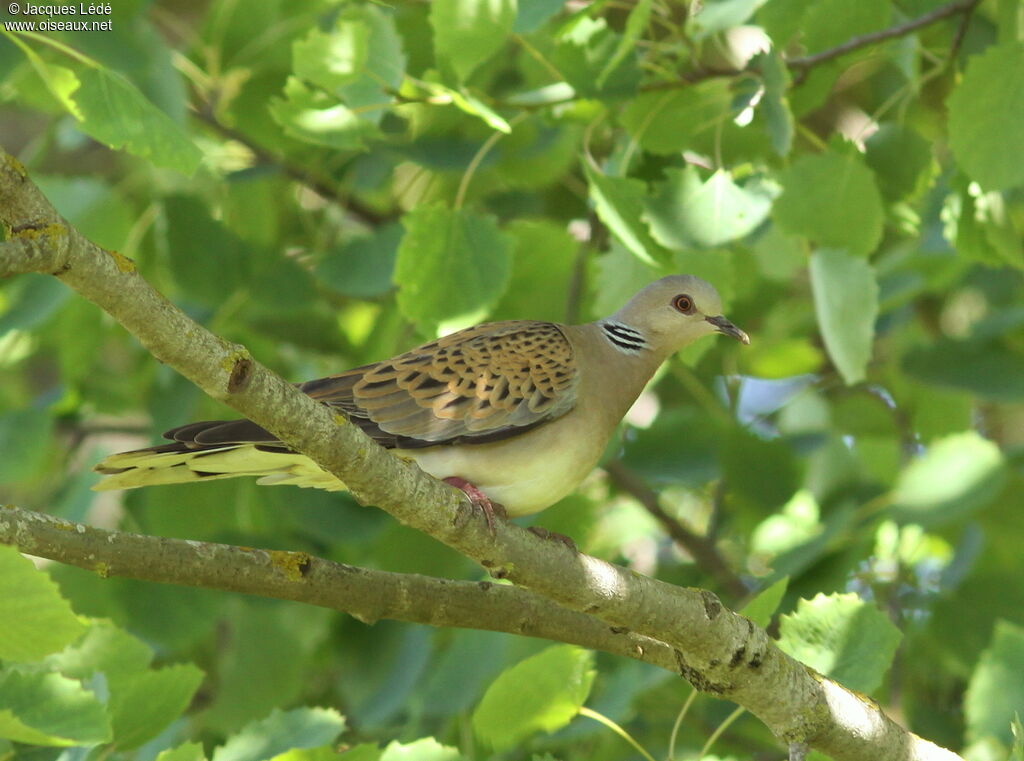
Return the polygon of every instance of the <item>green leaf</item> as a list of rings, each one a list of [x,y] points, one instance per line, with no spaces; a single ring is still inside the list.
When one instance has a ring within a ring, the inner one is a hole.
[[[170,196],[163,201],[167,222],[167,243],[170,254],[170,268],[173,276],[188,298],[209,306],[221,305],[231,291],[245,283],[248,267],[243,243],[220,222],[212,219],[206,206],[191,196]]]
[[[303,38],[294,42],[292,47],[293,69],[295,76],[327,90],[334,90],[359,78],[366,64],[369,53],[370,28],[359,20],[340,15],[334,27],[328,32],[314,28]]]
[[[768,509],[774,509],[786,503],[796,491],[800,483],[801,467],[791,446],[781,439],[763,439],[741,427],[737,426],[730,429],[726,439],[721,458],[724,471],[723,477],[737,496]]]
[[[292,313],[315,302],[317,298],[312,279],[307,270],[293,259],[278,250],[258,251],[258,258],[253,264],[249,285],[251,296],[262,310]]]
[[[202,744],[190,742],[191,743],[185,743],[174,748],[161,751],[156,757],[156,761],[206,761],[205,755]]]
[[[1013,740],[1011,725],[1017,715],[1024,714],[1024,680],[1020,679],[1024,671],[1024,627],[1004,620],[1000,620],[996,622],[990,646],[983,652],[971,676],[964,701],[968,738],[972,741],[978,741],[988,737],[996,738],[1005,745],[1010,745]]]
[[[67,300],[71,292],[64,284],[52,276],[35,273],[28,273],[18,278],[14,287],[6,290],[5,309],[0,318],[0,336],[11,330],[34,328],[49,319]],[[3,452],[10,452],[10,448],[4,447]]]
[[[757,9],[764,5],[769,0],[711,0],[698,7],[698,12],[689,19],[692,34],[695,39],[700,40],[710,36],[745,23]]]
[[[623,110],[621,121],[623,125],[644,150],[657,154],[674,154],[690,148],[695,138],[708,130],[712,130],[735,115],[734,100],[727,81],[720,79],[712,79],[678,90],[644,93],[632,99]]]
[[[0,458],[0,483],[19,483],[31,480],[41,474],[51,456],[54,436],[54,417],[48,409],[34,408],[16,409],[0,415],[0,451],[4,452],[4,457]]]
[[[473,71],[502,48],[509,36],[516,18],[517,5],[515,0],[436,0],[431,4],[430,22],[433,29],[435,49],[438,57],[448,62],[460,80],[466,80]]]
[[[739,612],[759,626],[763,628],[767,627],[785,595],[788,586],[789,576],[780,579],[761,591],[742,608]]]
[[[853,690],[870,694],[880,685],[902,636],[885,614],[872,605],[864,602],[855,594],[835,594],[827,596],[820,594],[811,600],[801,600],[794,614],[781,616],[779,647],[786,653]]]
[[[816,0],[808,6],[802,19],[801,26],[804,42],[808,52],[813,53],[834,47],[854,37],[882,29],[888,25],[891,13],[891,5],[889,0],[860,0],[852,3],[847,0]],[[860,52],[861,57],[870,53]]]
[[[516,34],[528,34],[535,31],[551,18],[560,12],[565,0],[518,0],[517,15],[513,30]]]
[[[998,41],[1002,43],[1009,42],[1016,42],[1022,38],[1021,32],[1024,31],[1024,11],[1019,0],[998,0],[995,15],[999,31]],[[1018,738],[1024,743],[1024,737]]]
[[[671,256],[653,238],[642,218],[646,189],[642,182],[634,179],[608,176],[585,164],[585,173],[588,181],[589,193],[597,215],[625,247],[641,261],[654,267],[667,262]]]
[[[359,119],[373,125],[378,125],[394,100],[393,92],[399,88],[403,79],[406,60],[392,14],[381,8],[367,5],[347,5],[338,16],[334,26],[328,31],[314,29],[304,38],[293,43],[292,54],[294,76],[336,96]],[[310,104],[311,99],[293,87],[296,103]],[[326,110],[335,104],[323,99],[320,103]],[[296,137],[303,138],[304,131],[296,124]]]
[[[1014,720],[1012,721],[1011,726],[1013,737],[1012,749],[1010,761],[1024,761],[1024,725],[1020,718],[1020,714],[1015,712]]]
[[[853,254],[864,255],[872,251],[881,239],[884,217],[881,197],[872,175],[855,153],[847,152],[842,154],[830,151],[822,154],[801,156],[781,177],[783,192],[774,204],[773,217],[783,229],[795,234],[807,236],[820,247],[845,248]]]
[[[751,549],[755,554],[777,556],[795,549],[810,542],[821,535],[823,530],[820,513],[820,507],[813,495],[804,488],[795,493],[783,507],[767,517],[756,527],[751,536]]]
[[[900,124],[888,123],[880,125],[879,130],[866,141],[866,163],[875,173],[881,193],[889,201],[899,200],[914,193],[932,164],[931,145],[910,127]]]
[[[326,93],[308,87],[295,77],[289,77],[284,88],[285,98],[272,98],[269,105],[269,112],[276,122],[282,126],[287,134],[302,141],[341,150],[360,150],[364,148],[364,139],[377,133],[373,123],[358,116],[352,109]]]
[[[1024,119],[1024,88],[1019,87],[1014,77],[1007,77],[1006,72],[1024,71],[1024,42],[1013,42],[990,47],[982,54],[971,58],[963,79],[947,100],[949,111],[949,141],[955,157],[966,173],[987,190],[1004,190],[1024,184],[1024,163],[1007,158],[1024,154],[1024,132],[1018,127]]]
[[[586,98],[605,98],[626,96],[634,93],[640,81],[640,72],[635,51],[622,57],[617,66],[601,78],[607,63],[620,47],[620,36],[608,28],[604,19],[581,18],[561,40],[552,57],[552,64],[562,75],[578,96]]]
[[[531,319],[558,321],[565,319],[566,303],[579,244],[564,227],[545,219],[535,220],[520,219],[512,222],[506,230],[515,240],[512,272],[508,289],[495,310],[497,319],[519,319],[527,316]]]
[[[473,714],[472,723],[479,737],[499,752],[510,748],[520,741],[540,731],[552,732],[566,725],[576,715],[589,694],[594,677],[592,653],[569,644],[550,647],[504,671],[490,686]]]
[[[717,170],[706,182],[702,182],[696,167],[689,166],[681,170],[669,169],[665,171],[666,181],[657,185],[655,195],[646,202],[644,216],[656,240],[668,248],[685,249],[694,247],[713,248],[746,236],[766,219],[771,207],[771,195],[764,186],[753,183],[747,188],[736,185],[726,170]]]
[[[64,747],[77,745],[88,746],[110,741],[111,736],[110,725],[103,706],[93,693],[85,690],[79,682],[58,674],[26,671],[0,671],[0,737],[19,742],[37,745]]]
[[[717,454],[723,438],[721,428],[713,419],[692,409],[675,408],[660,414],[649,428],[634,430],[625,442],[624,462],[638,474],[655,483],[679,483],[692,487],[698,487],[718,477],[720,472]],[[680,430],[688,431],[686,436],[678,436]]]
[[[33,179],[57,210],[82,233],[91,240],[101,246],[118,250],[122,248],[137,221],[137,210],[125,199],[120,191],[101,179],[93,177],[40,176],[33,174]]]
[[[46,658],[45,665],[67,676],[87,680],[96,672],[102,672],[109,680],[143,671],[148,668],[153,656],[151,649],[144,642],[108,621],[102,620],[93,620],[87,631],[78,641],[61,651]]]
[[[370,298],[382,295],[392,288],[392,276],[403,231],[401,224],[391,223],[375,228],[370,235],[358,237],[331,251],[317,265],[316,276],[328,286],[339,293],[358,298]]]
[[[904,358],[903,367],[909,374],[926,383],[973,392],[991,400],[1009,402],[1024,400],[1024,356],[1009,349],[999,341],[969,340],[958,341],[941,339],[930,346],[910,349]]]
[[[661,267],[650,266],[633,254],[613,236],[608,251],[597,259],[594,286],[594,297],[586,316],[595,318],[606,317],[620,308],[641,289],[656,279],[673,272],[669,266]]]
[[[24,53],[33,69],[50,93],[58,102],[64,108],[78,120],[82,120],[82,115],[75,102],[73,96],[74,91],[80,86],[80,82],[74,71],[67,68],[47,62],[19,38],[15,36],[7,38]]]
[[[1006,479],[1006,464],[998,446],[972,430],[939,439],[930,445],[923,456],[915,460],[902,471],[892,494],[896,518],[929,526],[959,518],[987,504],[999,493]]]
[[[865,261],[837,250],[822,249],[812,254],[810,261],[810,275],[817,319],[829,356],[848,386],[861,381],[866,377],[866,367],[871,358],[875,322],[878,312],[878,287],[873,268]]]
[[[450,210],[439,205],[419,206],[405,215],[402,222],[405,233],[399,246],[394,278],[398,288],[398,305],[406,317],[422,325],[435,325],[448,321],[461,321],[468,325],[482,318],[504,293],[510,274],[512,239],[500,231],[494,218],[466,210]]]
[[[111,695],[109,705],[114,741],[120,749],[126,750],[136,748],[156,736],[173,721],[180,717],[191,701],[203,678],[203,671],[191,664],[180,664],[157,670],[150,670],[110,680]]]
[[[267,718],[249,724],[213,752],[212,761],[266,761],[295,748],[314,748],[333,742],[345,728],[345,720],[336,710],[324,708],[302,708],[289,711],[274,710]]]
[[[87,68],[80,72],[81,87],[72,95],[81,113],[80,128],[88,135],[114,149],[124,149],[159,166],[173,169],[190,176],[198,167],[203,154],[181,128],[140,93],[137,88],[121,75],[106,68]]]
[[[305,683],[304,675],[310,664],[311,652],[325,639],[327,626],[325,611],[311,611],[304,617],[302,626],[297,625],[293,615],[283,606],[260,604],[247,604],[242,601],[233,601],[221,609],[230,617],[231,631],[220,651],[215,675],[217,690],[205,714],[206,725],[226,735],[255,718],[264,716],[276,706],[291,704],[302,696]]]
[[[379,761],[459,761],[463,758],[456,748],[442,745],[430,736],[405,744],[393,741],[385,748],[379,757]]]
[[[631,10],[627,18],[624,34],[620,37],[613,54],[607,61],[597,78],[597,83],[599,88],[603,87],[610,76],[618,66],[635,47],[637,41],[645,30],[649,20],[653,3],[653,0],[638,0]]]
[[[0,544],[0,621],[4,622],[0,629],[0,659],[14,661],[36,661],[68,645],[84,633],[86,628],[60,594],[57,586],[46,573],[36,570],[31,561],[24,557],[13,547]],[[0,507],[0,521],[4,510]]]
[[[764,93],[759,106],[762,111],[772,148],[780,156],[787,156],[792,148],[795,125],[794,119],[787,96],[792,80],[787,67],[780,53],[774,47],[770,52],[762,53],[753,59],[752,64],[760,69],[764,88]]]
[[[438,83],[424,82],[426,89],[436,96],[442,96],[462,111],[472,116],[479,118],[492,128],[506,134],[511,134],[511,127],[505,119],[478,98],[474,96],[465,88],[455,89],[447,87]]]
[[[754,21],[765,30],[774,42],[773,47],[777,50],[784,50],[795,35],[801,30],[806,10],[814,4],[817,0],[772,0],[759,9]]]

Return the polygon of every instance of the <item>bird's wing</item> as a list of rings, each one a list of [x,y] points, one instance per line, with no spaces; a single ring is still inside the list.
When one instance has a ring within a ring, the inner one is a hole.
[[[511,321],[487,324],[460,331],[397,356],[336,375],[300,384],[300,389],[319,402],[336,408],[382,445],[407,449],[455,443],[483,443],[516,435],[569,412],[575,404],[579,376],[573,347],[561,329],[551,322]],[[272,445],[277,439],[249,420],[191,424],[168,432],[166,437],[200,446],[255,442]]]

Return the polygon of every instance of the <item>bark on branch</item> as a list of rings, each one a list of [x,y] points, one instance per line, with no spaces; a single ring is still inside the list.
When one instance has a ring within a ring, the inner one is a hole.
[[[155,355],[211,395],[253,420],[348,484],[356,500],[382,508],[398,520],[438,539],[499,575],[571,610],[667,644],[673,651],[679,673],[704,692],[739,703],[757,716],[786,743],[804,742],[838,760],[954,759],[959,757],[898,727],[871,701],[821,676],[781,652],[764,631],[724,607],[711,592],[680,588],[573,551],[559,542],[548,542],[513,524],[501,524],[493,534],[457,492],[378,446],[353,426],[256,362],[244,347],[227,342],[199,326],[150,287],[127,258],[95,246],[59,217],[14,158],[0,150],[0,221],[8,228],[10,240],[0,243],[0,276],[31,271],[51,273],[113,316]]]
[[[83,568],[102,575],[243,593],[310,604],[346,613],[365,623],[389,619],[442,627],[459,627],[503,632],[564,642],[636,659],[675,673],[676,659],[667,644],[625,630],[611,627],[587,615],[571,611],[525,589],[489,582],[460,581],[368,569],[335,562],[300,552],[265,550],[215,543],[159,537],[101,529],[8,505],[0,506],[0,544],[11,544],[24,553]]]

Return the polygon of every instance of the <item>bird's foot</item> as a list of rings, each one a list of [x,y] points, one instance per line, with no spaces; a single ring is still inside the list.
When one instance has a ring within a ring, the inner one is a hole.
[[[544,540],[556,541],[560,542],[570,549],[575,554],[579,553],[578,547],[572,539],[566,535],[550,531],[542,527],[536,526],[530,526],[527,530]]]
[[[473,507],[482,511],[492,537],[495,533],[496,519],[507,520],[507,514],[503,505],[491,501],[487,495],[472,483],[460,477],[453,476],[442,479],[444,483],[451,485],[463,492],[468,498]]]

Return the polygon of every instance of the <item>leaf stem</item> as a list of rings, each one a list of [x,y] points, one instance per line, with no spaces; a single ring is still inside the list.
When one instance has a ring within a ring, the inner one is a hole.
[[[609,728],[621,737],[643,756],[648,761],[656,761],[626,730],[612,720],[597,712],[584,706],[580,706],[579,715],[585,716],[601,723]]]

